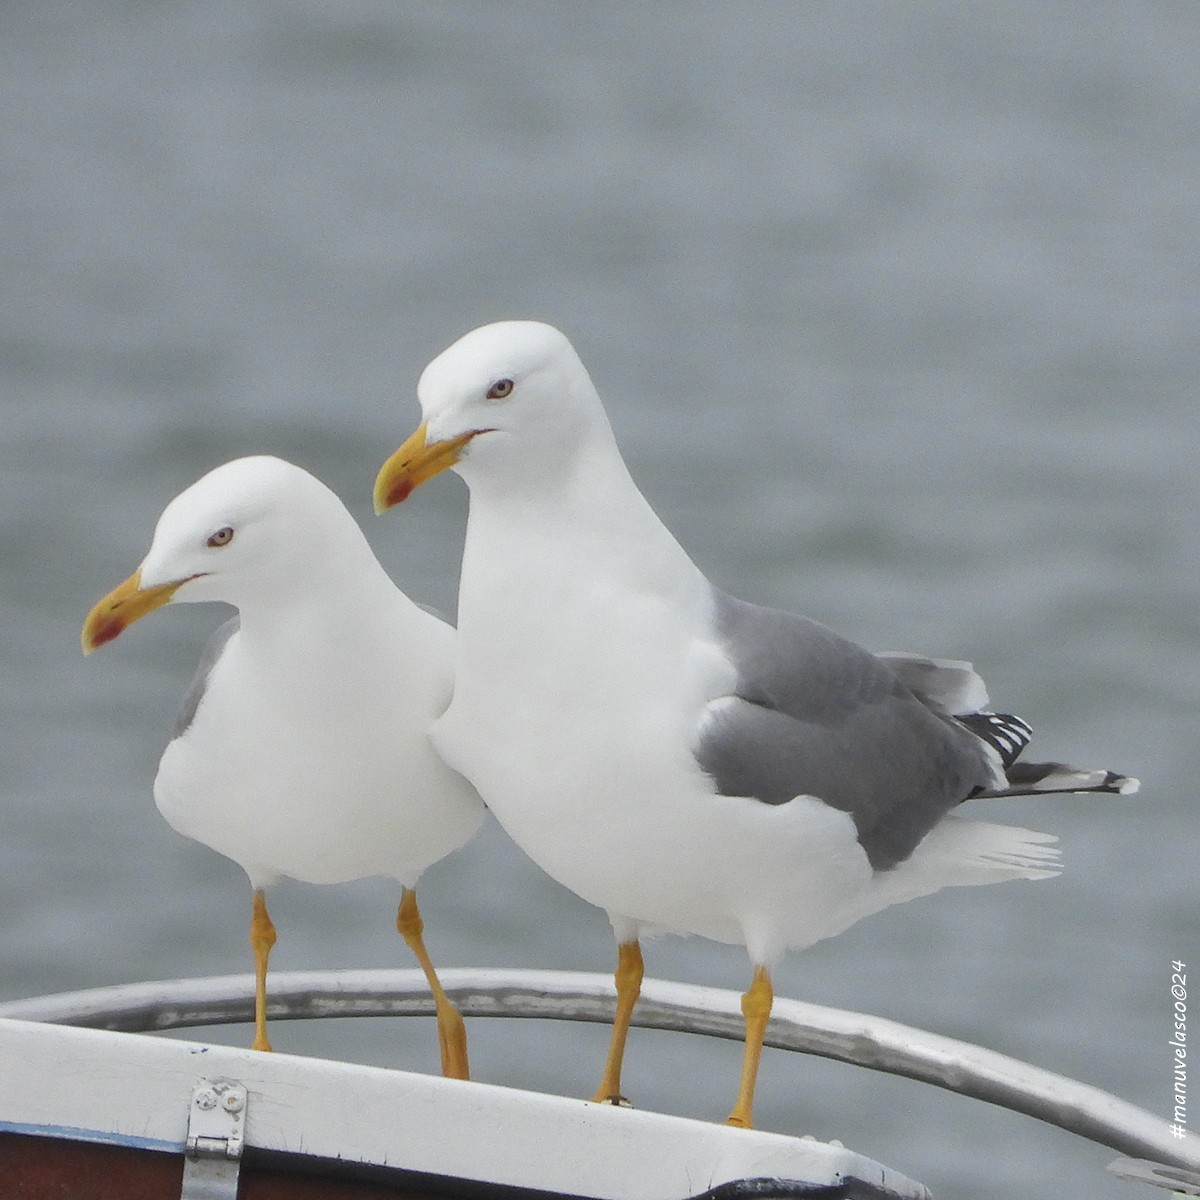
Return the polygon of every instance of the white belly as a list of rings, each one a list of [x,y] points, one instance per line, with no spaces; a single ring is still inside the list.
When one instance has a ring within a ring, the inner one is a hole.
[[[807,796],[780,807],[749,798],[717,796],[683,741],[663,734],[670,724],[643,710],[637,719],[605,723],[592,711],[563,714],[550,730],[519,705],[509,680],[506,706],[474,711],[462,691],[433,733],[434,743],[449,762],[475,781],[489,807],[512,838],[543,870],[586,900],[635,925],[757,947],[760,962],[790,947],[807,945],[845,927],[847,907],[870,881],[871,871],[850,818]]]
[[[379,874],[412,886],[425,868],[465,843],[482,822],[483,809],[473,790],[438,759],[424,733],[382,706],[366,706],[335,728],[318,696],[307,708],[288,705],[286,696],[278,712],[256,703],[251,717],[215,674],[190,730],[166,747],[155,783],[155,800],[164,818],[178,831],[239,862],[259,887],[282,875],[311,883],[336,883]]]

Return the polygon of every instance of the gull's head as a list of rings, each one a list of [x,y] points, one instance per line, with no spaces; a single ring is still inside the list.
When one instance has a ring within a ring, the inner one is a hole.
[[[93,607],[83,626],[82,645],[86,654],[120,635],[130,624],[169,602],[225,601],[240,607],[262,596],[305,586],[306,574],[327,558],[326,547],[346,525],[357,528],[337,496],[306,471],[280,459],[263,456],[237,459],[212,470],[170,502],[159,518],[149,551],[137,571]]]
[[[417,384],[424,421],[378,472],[374,496],[377,513],[402,501],[422,483],[452,466],[469,481],[477,471],[507,471],[525,478],[565,461],[595,427],[608,428],[600,402],[586,370],[568,339],[553,326],[531,321],[506,321],[480,327],[462,337],[428,364]]]

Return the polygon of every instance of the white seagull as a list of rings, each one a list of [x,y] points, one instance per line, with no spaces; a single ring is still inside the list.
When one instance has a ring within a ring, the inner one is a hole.
[[[428,740],[428,726],[447,707],[453,686],[454,628],[416,605],[390,581],[349,512],[333,492],[306,471],[275,457],[249,457],[226,463],[203,477],[166,506],[140,569],[91,609],[81,634],[85,654],[118,636],[129,624],[166,603],[224,601],[238,609],[208,644],[157,772],[153,793],[160,812],[177,831],[222,853],[245,869],[253,889],[251,940],[257,969],[255,1049],[271,1050],[266,1031],[267,959],[276,937],[263,892],[283,876],[328,885],[375,875],[393,877],[403,887],[396,924],[424,970],[435,998],[443,1073],[464,1079],[468,1074],[465,1031],[460,1015],[444,994],[425,948],[414,887],[424,869],[467,842],[481,824],[484,808],[475,790],[436,755]]]
[[[729,1123],[749,1127],[761,1044],[772,1004],[771,969],[783,953],[837,934],[871,913],[947,886],[1050,877],[1058,869],[1050,835],[964,819],[952,811],[972,796],[1051,791],[1132,791],[1137,782],[1107,772],[1015,763],[1030,734],[1019,719],[986,712],[987,692],[969,664],[901,655],[878,657],[809,619],[744,603],[714,589],[657,517],[626,470],[595,387],[569,341],[553,327],[531,322],[504,322],[473,330],[425,369],[418,390],[425,422],[379,471],[374,498],[380,512],[447,467],[461,474],[472,492],[460,588],[457,668],[453,701],[430,735],[445,760],[471,780],[510,835],[550,875],[608,913],[619,944],[616,1021],[598,1100],[619,1100],[622,1049],[643,972],[638,936],[649,929],[696,934],[748,947],[754,978],[744,997],[746,1044],[740,1089]]]

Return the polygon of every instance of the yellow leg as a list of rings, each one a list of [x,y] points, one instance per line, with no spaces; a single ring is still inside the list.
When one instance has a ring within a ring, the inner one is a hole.
[[[757,966],[750,987],[743,996],[741,1005],[746,1027],[744,1056],[740,1086],[737,1101],[726,1123],[730,1125],[745,1128],[752,1128],[752,1111],[755,1088],[763,1041],[773,1005],[773,991],[769,973],[765,967]]]
[[[255,1036],[251,1049],[271,1051],[266,1029],[266,982],[269,954],[277,939],[276,931],[267,911],[264,894],[260,888],[254,892],[251,928],[249,940],[254,953],[256,970],[255,1019]]]
[[[397,916],[397,928],[418,961],[426,976],[435,1002],[440,1053],[443,1076],[469,1080],[466,1031],[461,1015],[444,992],[423,942],[423,921],[420,915],[414,890],[404,888]]]
[[[633,1010],[639,995],[644,973],[643,961],[639,942],[634,940],[618,945],[618,964],[615,974],[617,1001],[613,1030],[601,1084],[593,1098],[594,1102],[605,1102],[618,1105],[629,1105],[621,1091],[621,1072],[625,1047]]]

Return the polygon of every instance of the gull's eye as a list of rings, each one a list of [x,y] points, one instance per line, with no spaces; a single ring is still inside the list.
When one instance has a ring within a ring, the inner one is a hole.
[[[497,381],[491,386],[486,395],[487,400],[501,400],[506,398],[512,393],[514,386],[513,380],[505,378]]]
[[[210,548],[218,548],[226,546],[232,541],[234,534],[234,529],[230,526],[224,526],[212,534],[207,540],[207,546]]]

